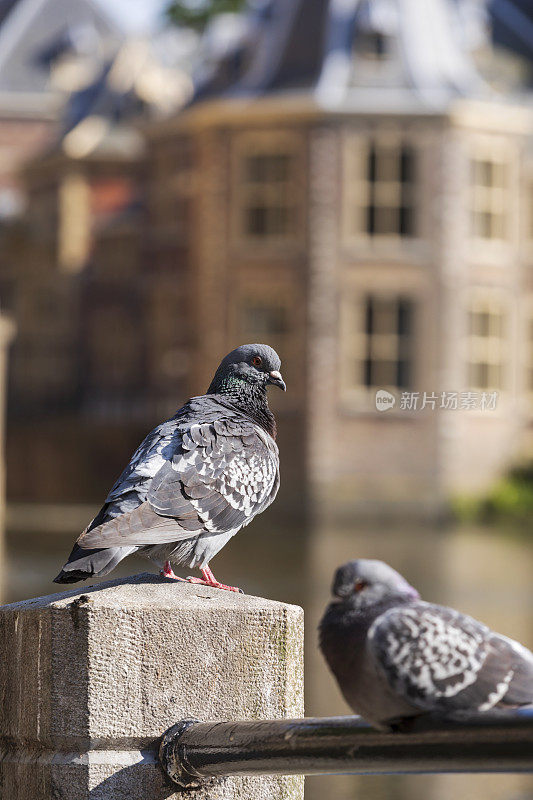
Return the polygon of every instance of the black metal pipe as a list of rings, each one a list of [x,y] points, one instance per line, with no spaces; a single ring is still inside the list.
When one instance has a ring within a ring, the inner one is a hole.
[[[163,769],[173,782],[181,787],[196,787],[208,779],[230,775],[271,774],[314,774],[337,773],[381,774],[386,773],[533,772],[533,707],[511,711],[461,715],[444,718],[427,716],[412,720],[392,732],[382,732],[373,728],[356,716],[267,721],[221,722],[201,722],[197,720],[184,720],[168,730],[161,739],[160,758]]]

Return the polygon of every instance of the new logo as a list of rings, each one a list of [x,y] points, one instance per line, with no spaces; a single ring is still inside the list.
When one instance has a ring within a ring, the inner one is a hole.
[[[376,394],[375,402],[377,411],[386,411],[392,409],[396,403],[396,399],[394,395],[389,392],[385,390],[378,390]]]

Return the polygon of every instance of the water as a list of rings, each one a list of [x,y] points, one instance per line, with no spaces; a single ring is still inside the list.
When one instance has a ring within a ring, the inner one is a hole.
[[[241,586],[248,593],[303,605],[306,615],[306,715],[321,716],[350,713],[318,651],[316,629],[328,599],[332,573],[340,563],[354,557],[383,558],[404,574],[420,591],[424,599],[453,606],[482,620],[489,626],[533,648],[533,549],[527,540],[511,536],[504,531],[467,527],[443,529],[410,526],[354,527],[347,529],[329,529],[311,534],[276,524],[268,513],[236,537],[213,561],[212,567],[219,580]],[[533,800],[533,777],[521,775],[472,775],[438,776],[329,776],[308,778],[306,793],[307,800],[363,800],[444,800],[461,796],[462,800]],[[27,529],[10,530],[7,539],[6,601],[11,601],[56,592],[61,588],[51,582],[67,555],[76,533],[84,527],[94,509],[88,508],[71,509],[67,512],[59,509],[47,519],[29,517]],[[130,557],[113,573],[113,577],[153,569],[152,565],[142,558]]]

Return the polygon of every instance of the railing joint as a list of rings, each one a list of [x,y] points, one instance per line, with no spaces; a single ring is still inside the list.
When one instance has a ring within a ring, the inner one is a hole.
[[[172,783],[183,789],[194,789],[199,788],[209,782],[209,778],[204,778],[187,762],[186,749],[181,742],[181,737],[189,728],[202,721],[195,718],[181,720],[169,728],[162,736],[159,749],[159,759],[163,770]]]

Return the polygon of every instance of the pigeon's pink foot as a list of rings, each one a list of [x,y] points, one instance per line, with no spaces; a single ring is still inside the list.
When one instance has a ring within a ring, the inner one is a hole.
[[[164,565],[163,569],[160,570],[160,575],[163,577],[173,579],[179,581],[184,581],[184,579],[176,576],[172,569],[171,564],[169,560],[167,560]]]
[[[244,593],[240,588],[227,585],[220,583],[215,577],[209,567],[205,567],[200,570],[204,578],[188,577],[186,580],[191,583],[209,586],[210,587],[217,588],[238,593]]]

